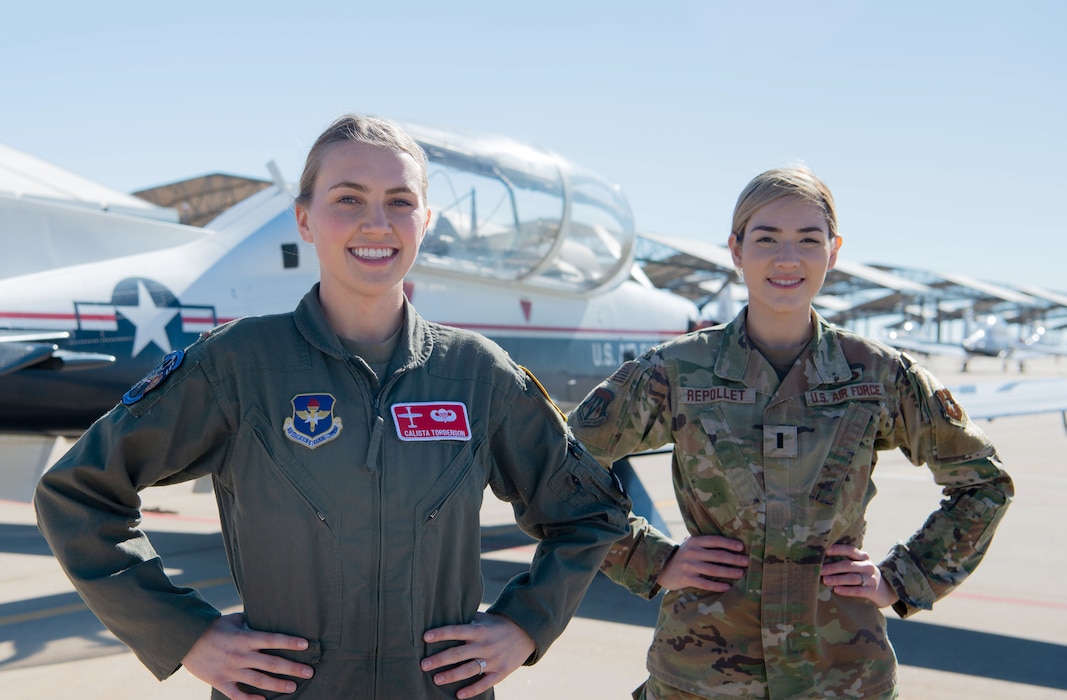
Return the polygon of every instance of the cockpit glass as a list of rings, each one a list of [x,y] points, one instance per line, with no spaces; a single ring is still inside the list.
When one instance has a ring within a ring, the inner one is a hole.
[[[598,176],[575,168],[559,157],[506,140],[488,138],[443,142],[416,136],[428,155],[429,203],[433,216],[417,264],[560,289],[588,289],[608,281],[630,258],[634,230],[628,204],[618,189]]]

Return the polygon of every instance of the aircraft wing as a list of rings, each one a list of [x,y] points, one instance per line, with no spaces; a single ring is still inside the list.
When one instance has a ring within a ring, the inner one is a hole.
[[[1067,377],[993,382],[974,383],[949,387],[953,394],[972,419],[991,419],[1002,417],[1053,412],[1067,413]]]
[[[31,367],[43,369],[61,370],[87,369],[109,365],[117,359],[111,355],[63,350],[50,341],[68,338],[69,333],[65,332],[50,333],[34,332],[20,333],[22,332],[0,332],[0,376]]]
[[[969,356],[962,346],[955,344],[940,343],[918,339],[899,336],[884,338],[883,342],[897,349],[927,356],[947,356],[965,359]]]

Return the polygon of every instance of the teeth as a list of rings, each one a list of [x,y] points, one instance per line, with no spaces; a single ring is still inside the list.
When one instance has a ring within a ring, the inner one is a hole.
[[[770,281],[772,283],[781,286],[795,286],[801,284],[802,280],[793,278],[789,279],[783,279],[771,278]]]
[[[362,247],[350,249],[350,251],[357,257],[371,259],[381,259],[389,257],[395,253],[395,249],[389,248],[379,248]]]

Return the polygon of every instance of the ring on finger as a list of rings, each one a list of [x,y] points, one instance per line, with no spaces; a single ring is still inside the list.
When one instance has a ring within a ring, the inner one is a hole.
[[[479,664],[480,668],[480,672],[484,673],[487,665],[486,661],[482,659],[475,659],[475,661]]]

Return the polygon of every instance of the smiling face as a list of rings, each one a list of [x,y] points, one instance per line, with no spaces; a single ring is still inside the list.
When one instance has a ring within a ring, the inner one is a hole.
[[[322,158],[309,202],[296,202],[294,207],[300,236],[306,241],[314,244],[320,265],[320,298],[329,318],[341,318],[349,309],[379,305],[400,309],[403,297],[402,282],[414,262],[428,225],[430,213],[424,200],[419,165],[409,154],[358,141],[332,144]]]
[[[799,196],[789,195],[774,200],[756,210],[745,225],[740,241],[737,235],[730,236],[729,245],[735,265],[742,271],[749,297],[748,324],[750,328],[770,328],[776,323],[783,329],[807,328],[810,323],[811,302],[823,285],[827,271],[833,268],[841,242],[840,236],[831,237],[824,209]]]

